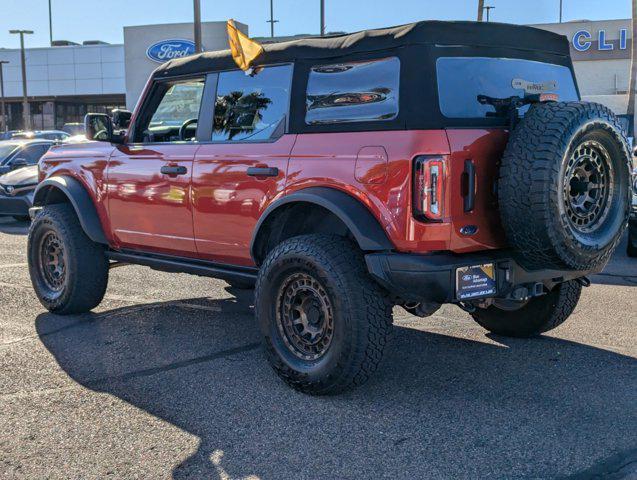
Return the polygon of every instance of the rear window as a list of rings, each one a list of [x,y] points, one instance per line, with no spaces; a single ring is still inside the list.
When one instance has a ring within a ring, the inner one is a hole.
[[[311,69],[308,82],[306,102],[306,124],[311,125],[393,120],[398,114],[400,71],[400,61],[396,56],[377,60],[316,66]]]
[[[554,84],[554,88],[549,89],[544,93],[556,93],[560,101],[575,101],[579,99],[571,71],[569,67],[527,60],[503,58],[469,57],[442,57],[437,60],[437,74],[440,108],[443,115],[449,118],[486,118],[488,112],[496,112],[493,106],[480,104],[477,99],[478,95],[500,98],[515,96],[524,96],[524,91],[513,87],[513,79],[535,84]],[[520,110],[521,115],[528,109],[527,105]]]

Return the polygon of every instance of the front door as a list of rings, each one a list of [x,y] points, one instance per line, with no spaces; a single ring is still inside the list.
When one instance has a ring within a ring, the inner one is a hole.
[[[118,146],[110,158],[108,170],[108,205],[113,235],[118,247],[160,253],[197,256],[193,232],[191,185],[194,158],[199,146],[195,141],[198,116],[204,85],[204,79],[189,79],[180,81],[160,82],[154,86],[138,117],[130,144]]]
[[[273,198],[283,193],[289,157],[294,143],[295,135],[285,135],[288,115],[292,69],[291,64],[263,68],[251,77],[239,70],[219,73],[215,101],[215,112],[210,141],[204,141],[196,154],[193,170],[192,190],[195,242],[200,258],[228,264],[249,266],[253,264],[250,254],[250,244],[256,223]]]

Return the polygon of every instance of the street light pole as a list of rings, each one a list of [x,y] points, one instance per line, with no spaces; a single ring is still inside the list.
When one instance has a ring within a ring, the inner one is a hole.
[[[560,0],[559,3],[559,23],[562,23],[563,19],[563,0]]]
[[[271,32],[271,36],[273,39],[274,35],[274,24],[279,22],[278,21],[274,19],[274,8],[273,6],[274,0],[270,0],[270,18],[271,19],[266,22],[270,23]]]
[[[194,33],[195,53],[200,53],[202,50],[201,27],[201,11],[200,0],[194,0]]]
[[[24,41],[24,34],[33,34],[34,32],[30,30],[10,30],[9,33],[12,34],[20,34],[21,62],[22,72],[23,94],[23,107],[24,129],[27,130],[31,130],[30,114],[27,90],[26,63]]]
[[[4,91],[3,68],[3,64],[10,63],[5,60],[0,60],[0,101],[1,109],[0,113],[1,117],[1,130],[6,132],[8,129],[8,124],[6,114],[5,96]]]
[[[490,10],[495,9],[495,7],[493,6],[485,6],[484,8],[486,11],[486,22],[489,22],[490,20]]]
[[[52,0],[49,0],[48,4],[49,10],[49,26],[50,42],[50,46],[53,46],[53,40],[52,21]]]
[[[320,36],[324,36],[325,34],[325,0],[320,0]]]

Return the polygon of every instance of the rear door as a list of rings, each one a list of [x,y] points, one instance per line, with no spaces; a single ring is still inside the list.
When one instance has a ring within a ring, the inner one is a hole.
[[[278,65],[262,68],[251,76],[237,70],[211,75],[217,86],[214,92],[206,92],[204,101],[214,102],[214,118],[210,126],[207,140],[202,139],[202,145],[195,157],[192,184],[193,212],[196,247],[201,258],[236,265],[252,265],[249,248],[254,228],[263,211],[276,196],[283,194],[289,157],[296,136],[286,135],[293,65]]]
[[[108,207],[114,237],[119,247],[162,253],[190,256],[196,256],[196,248],[193,234],[191,188],[192,167],[195,154],[199,146],[196,140],[196,129],[204,86],[204,78],[190,78],[167,82],[158,82],[143,108],[131,143],[117,146],[109,161],[108,172]]]

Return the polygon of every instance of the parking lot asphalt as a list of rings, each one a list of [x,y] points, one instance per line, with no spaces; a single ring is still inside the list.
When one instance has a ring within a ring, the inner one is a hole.
[[[602,275],[595,276],[571,319],[549,334],[527,341],[489,335],[456,306],[444,306],[435,316],[421,320],[396,308],[394,334],[381,368],[367,385],[336,397],[309,397],[287,388],[269,368],[261,351],[252,309],[252,292],[231,290],[225,282],[133,266],[112,269],[107,298],[92,314],[65,317],[49,314],[41,307],[30,287],[25,254],[27,225],[0,219],[0,478],[200,478],[225,479],[466,478],[637,478],[637,260],[625,257],[625,243]]]

